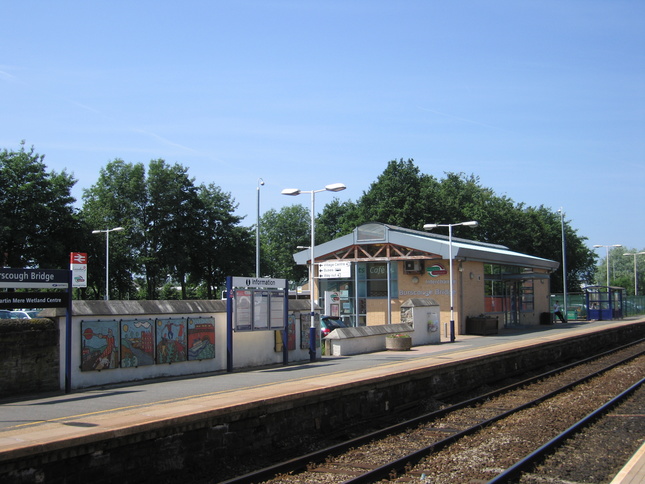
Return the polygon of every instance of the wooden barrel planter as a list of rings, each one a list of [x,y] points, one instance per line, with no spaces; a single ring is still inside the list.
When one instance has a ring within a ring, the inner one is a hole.
[[[411,337],[386,337],[386,349],[394,351],[407,351],[411,349],[412,339]]]
[[[466,334],[475,335],[489,335],[498,334],[498,317],[467,317],[466,322]]]

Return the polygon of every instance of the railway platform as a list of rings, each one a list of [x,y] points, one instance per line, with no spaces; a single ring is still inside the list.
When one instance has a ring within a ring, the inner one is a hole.
[[[90,389],[74,393],[33,396],[21,399],[0,400],[0,472],[4,463],[27,458],[35,459],[44,452],[63,452],[71,446],[90,448],[98,441],[123,437],[134,432],[159,432],[162,426],[181,422],[186,425],[203,417],[205,413],[215,416],[230,410],[265,405],[269,402],[285,405],[291,398],[308,393],[324,392],[331,389],[348,388],[378,379],[475,359],[483,355],[490,355],[589,334],[603,332],[612,328],[645,323],[644,318],[631,318],[618,321],[576,322],[539,326],[504,328],[497,335],[481,336],[460,335],[454,343],[444,341],[440,344],[414,347],[409,351],[388,351],[344,357],[323,357],[312,363],[273,367],[233,373],[219,373],[191,378],[173,379]],[[616,477],[612,484],[630,484],[645,481],[645,445]]]

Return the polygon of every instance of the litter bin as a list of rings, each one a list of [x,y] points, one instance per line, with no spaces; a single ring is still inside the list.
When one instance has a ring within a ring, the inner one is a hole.
[[[540,324],[543,325],[548,325],[552,324],[552,316],[550,312],[542,312],[540,315]]]

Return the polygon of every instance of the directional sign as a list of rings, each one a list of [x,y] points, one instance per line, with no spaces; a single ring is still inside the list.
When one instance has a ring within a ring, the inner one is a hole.
[[[328,262],[324,262],[319,264],[319,269],[318,278],[351,278],[351,261],[330,261]]]
[[[4,268],[0,270],[0,288],[53,288],[66,289],[68,286],[69,270],[43,269],[10,269]]]

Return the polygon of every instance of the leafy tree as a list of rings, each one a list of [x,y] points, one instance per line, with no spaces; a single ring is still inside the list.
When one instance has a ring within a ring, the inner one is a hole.
[[[419,168],[415,166],[412,159],[405,160],[401,159],[390,161],[384,171],[356,203],[356,215],[350,219],[358,225],[375,221],[405,227],[418,228],[424,224],[422,219],[427,201],[421,196],[422,192],[426,198],[430,196],[430,187],[433,179],[427,175],[421,174]]]
[[[263,275],[279,278],[285,278],[296,283],[301,283],[307,279],[307,268],[296,265],[292,255],[298,251],[298,246],[310,246],[310,212],[303,206],[298,204],[284,207],[279,212],[274,209],[266,211],[261,218],[260,230],[261,252]]]
[[[199,201],[198,192],[193,179],[188,176],[186,167],[176,164],[169,167],[163,159],[150,161],[147,184],[149,196],[149,203],[146,210],[148,223],[147,238],[149,243],[148,250],[155,256],[146,258],[146,270],[149,298],[157,298],[156,288],[169,276],[178,281],[181,287],[182,298],[186,298],[186,277],[191,267],[191,254],[195,253],[196,245],[195,237],[203,220],[198,217]]]
[[[357,214],[356,204],[350,201],[340,202],[336,197],[332,201],[326,204],[321,214],[316,217],[315,224],[315,232],[317,244],[323,243],[349,233],[358,225],[356,220]]]
[[[227,275],[249,275],[253,273],[253,267],[252,263],[254,255],[255,243],[253,235],[249,229],[238,226],[242,218],[233,214],[237,206],[230,194],[224,192],[213,184],[207,186],[201,185],[198,192],[200,203],[199,219],[201,224],[194,238],[197,243],[197,251],[193,253],[192,264],[192,274],[195,280],[203,281],[206,289],[206,297],[210,299],[217,296],[214,292],[218,286],[223,287]]]
[[[83,192],[83,207],[80,214],[87,234],[94,230],[106,230],[120,226],[124,227],[124,231],[111,234],[109,242],[110,270],[110,289],[116,293],[119,299],[137,298],[138,291],[133,279],[135,274],[142,274],[146,251],[146,235],[147,229],[145,208],[149,205],[144,165],[127,163],[120,159],[115,159],[100,170],[99,177],[96,184]],[[88,273],[89,293],[95,297],[104,292],[105,282],[105,234],[93,234],[87,241],[87,251],[89,256]]]
[[[636,254],[645,250],[632,249],[624,247],[611,247],[609,250],[609,284],[613,286],[625,288],[627,293],[631,295],[635,294],[634,267],[634,255],[625,256],[624,253]],[[607,285],[607,253],[605,248],[597,249],[604,252],[604,257],[602,257],[596,268],[594,282],[598,285]],[[636,255],[636,276],[638,280],[638,290],[639,294],[643,294],[645,287],[645,255]]]
[[[420,230],[426,222],[443,224],[474,220],[478,221],[479,226],[462,234],[459,228],[454,229],[453,234],[458,237],[504,245],[515,251],[562,262],[561,215],[545,207],[528,207],[503,196],[497,196],[492,189],[482,186],[478,177],[461,173],[446,173],[444,178],[439,180],[420,172],[411,159],[406,160],[390,161],[384,171],[356,203],[343,206],[336,202],[324,209],[319,221],[325,236],[331,237],[350,232],[357,225],[374,221]],[[579,290],[580,283],[589,281],[594,271],[594,255],[584,244],[586,238],[582,237],[565,221],[567,260],[567,284],[569,290]],[[560,270],[552,275],[552,291],[562,292],[562,278]]]
[[[76,236],[79,227],[72,205],[75,201],[71,194],[71,190],[76,181],[73,177],[65,172],[46,171],[44,156],[36,153],[33,147],[27,150],[23,141],[18,152],[5,149],[0,152],[0,191],[3,195],[0,199],[0,253],[3,267],[27,267],[60,268],[68,266],[69,254],[77,242]]]
[[[213,288],[222,284],[224,276],[237,270],[246,270],[250,262],[251,245],[248,230],[237,226],[241,219],[233,215],[236,206],[232,198],[214,185],[197,187],[185,167],[178,164],[170,165],[163,160],[151,160],[147,174],[143,164],[131,164],[115,159],[102,170],[97,184],[85,191],[82,215],[85,225],[103,229],[123,226],[126,230],[110,238],[110,289],[121,298],[143,297],[149,299],[161,297],[180,297],[184,299],[197,294],[195,287],[206,286],[204,293],[211,297]],[[87,248],[94,262],[90,266],[92,279],[101,283],[93,282],[92,292],[98,296],[104,283],[104,239],[94,238]],[[181,288],[176,296],[176,285]]]

